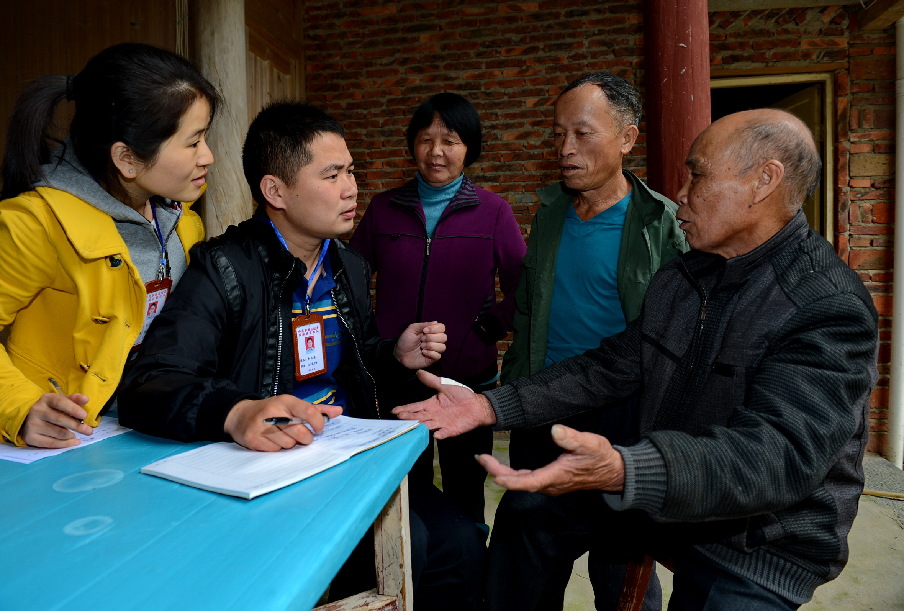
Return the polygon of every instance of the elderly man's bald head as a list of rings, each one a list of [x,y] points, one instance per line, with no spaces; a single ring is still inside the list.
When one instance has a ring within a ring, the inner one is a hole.
[[[733,114],[718,121],[731,118],[737,125],[727,154],[732,156],[739,175],[743,175],[768,159],[775,159],[783,164],[785,172],[784,185],[786,201],[790,212],[796,212],[806,198],[812,194],[819,183],[822,165],[811,130],[799,119],[786,111],[774,109],[758,109]]]
[[[812,136],[806,126],[792,115],[783,111],[767,109],[741,112],[725,116],[707,127],[694,141],[687,157],[688,179],[678,195],[679,210],[676,215],[691,247],[729,258],[746,254],[768,240],[792,219],[818,179],[821,165]]]

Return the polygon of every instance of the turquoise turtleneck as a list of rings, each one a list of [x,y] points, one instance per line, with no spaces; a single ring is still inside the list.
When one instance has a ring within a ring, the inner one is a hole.
[[[441,187],[434,187],[425,182],[419,173],[416,175],[419,195],[425,217],[427,237],[432,238],[436,227],[443,212],[461,186],[464,177],[463,173],[456,179]]]

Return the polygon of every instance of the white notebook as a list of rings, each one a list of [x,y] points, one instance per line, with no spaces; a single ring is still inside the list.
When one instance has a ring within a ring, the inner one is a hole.
[[[416,421],[356,419],[340,415],[326,424],[322,433],[316,437],[313,443],[275,452],[259,452],[247,449],[235,443],[222,442],[208,445],[157,461],[142,468],[141,472],[217,493],[250,499],[297,482],[345,461],[354,455],[392,439],[420,424]]]

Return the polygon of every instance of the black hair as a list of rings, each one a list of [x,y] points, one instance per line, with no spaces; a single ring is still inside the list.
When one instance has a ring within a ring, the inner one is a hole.
[[[344,138],[344,131],[338,121],[324,111],[304,101],[274,101],[259,112],[249,127],[242,152],[243,170],[254,200],[259,205],[267,205],[260,188],[261,179],[266,175],[276,176],[290,187],[294,186],[299,169],[313,161],[313,153],[309,147],[316,137],[324,133],[334,133]]]
[[[457,133],[467,148],[463,166],[468,167],[480,157],[482,145],[482,134],[480,118],[474,105],[462,96],[451,92],[444,92],[435,95],[423,102],[416,110],[408,126],[406,133],[409,152],[414,157],[414,146],[417,135],[422,129],[429,127],[437,115],[447,128]]]
[[[70,125],[69,133],[76,157],[89,173],[112,195],[124,201],[126,196],[110,153],[111,145],[120,141],[126,144],[139,162],[150,165],[155,161],[163,143],[176,133],[183,116],[197,99],[204,98],[209,103],[211,121],[221,102],[219,93],[194,65],[178,54],[145,44],[123,43],[108,48],[95,55],[78,75],[39,77],[27,85],[17,100],[10,121],[2,170],[3,198],[11,197],[29,189],[44,176],[40,165],[50,162],[53,114],[58,103],[64,99],[75,101],[75,114]]]
[[[629,125],[639,126],[642,114],[642,99],[639,92],[631,82],[619,76],[603,72],[586,75],[568,84],[558,97],[559,99],[566,93],[581,86],[589,84],[596,85],[603,91],[612,110],[614,120],[619,129],[623,129]]]

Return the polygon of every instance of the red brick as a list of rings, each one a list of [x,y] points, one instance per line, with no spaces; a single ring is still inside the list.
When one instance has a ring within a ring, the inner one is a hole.
[[[893,220],[893,203],[888,201],[874,203],[872,207],[872,221],[876,223],[891,223]]]
[[[891,296],[874,295],[873,298],[874,305],[881,316],[890,316],[892,312],[892,300]],[[888,355],[885,355],[885,358],[881,358],[879,362],[889,362]]]
[[[893,78],[895,73],[894,57],[886,56],[867,56],[869,57],[858,58],[851,61],[851,78],[857,80],[873,80]]]
[[[832,47],[839,48],[847,46],[847,40],[843,38],[807,38],[800,41],[800,46],[805,49],[810,48],[828,48]]]
[[[888,269],[891,263],[891,253],[877,250],[851,250],[850,255],[849,264],[852,269]]]

